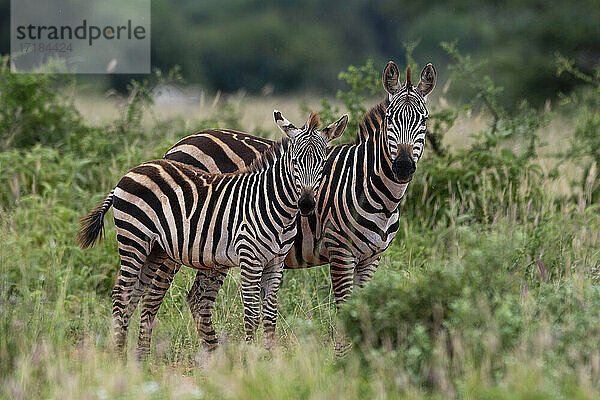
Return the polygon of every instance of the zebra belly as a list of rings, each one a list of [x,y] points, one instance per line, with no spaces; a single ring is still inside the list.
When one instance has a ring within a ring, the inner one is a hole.
[[[193,268],[202,269],[218,267],[224,268],[240,267],[242,251],[238,249],[243,245],[246,263],[250,260],[258,265],[264,266],[271,262],[276,258],[283,258],[290,251],[291,243],[286,244],[282,247],[273,244],[269,247],[258,245],[256,239],[252,244],[246,239],[241,239],[242,235],[238,236],[236,234],[237,238],[233,241],[222,238],[215,241],[215,237],[208,237],[203,242],[202,251],[194,251],[197,249],[192,249],[188,252],[187,261],[182,263]],[[291,231],[288,235],[295,236],[295,231]],[[247,234],[243,237],[248,237]]]
[[[201,252],[191,252],[188,257],[188,261],[183,263],[184,265],[198,269],[206,269],[218,267],[221,268],[229,268],[236,267],[240,265],[239,255],[234,252],[220,253],[213,254],[211,250],[205,250]]]
[[[351,233],[347,233],[344,229],[340,230],[334,223],[323,222],[325,227],[322,234],[322,238],[317,242],[315,247],[321,260],[328,260],[328,254],[332,251],[344,253],[351,255],[356,263],[364,263],[379,257],[389,246],[397,233],[399,214],[397,210],[390,218],[382,214],[372,214],[369,218],[377,228],[374,230],[363,227],[355,227]]]
[[[329,226],[325,230],[320,238],[316,238],[315,229],[310,227],[306,218],[302,218],[297,238],[285,259],[285,269],[299,269],[308,267],[319,266],[329,263],[328,251],[343,249],[354,256],[358,264],[377,258],[388,248],[397,233],[399,214],[397,210],[390,219],[381,213],[370,216],[379,229],[376,231],[364,230],[360,232],[364,240],[358,240],[357,236],[350,240],[340,231]]]
[[[210,231],[205,235],[198,235],[189,241],[190,245],[179,258],[182,264],[194,268],[200,269],[215,268],[215,267],[226,268],[236,267],[240,265],[240,258],[239,254],[236,250],[236,242],[230,236],[223,232],[220,232],[220,236],[215,235],[215,231]]]

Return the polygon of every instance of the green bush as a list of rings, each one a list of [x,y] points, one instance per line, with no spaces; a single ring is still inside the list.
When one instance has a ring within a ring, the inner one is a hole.
[[[574,185],[583,188],[583,195],[588,204],[600,202],[600,182],[598,170],[600,166],[600,64],[596,65],[594,73],[590,75],[584,73],[575,66],[574,61],[560,55],[556,55],[557,75],[568,74],[574,77],[579,81],[588,84],[585,88],[568,96],[562,95],[563,103],[570,104],[575,110],[574,123],[575,127],[570,148],[563,156],[567,160],[577,159],[583,162],[583,173],[580,181]]]
[[[391,269],[380,271],[364,289],[357,290],[342,310],[341,317],[346,331],[354,343],[367,355],[375,348],[388,352],[393,351],[401,363],[416,376],[423,376],[423,372],[429,365],[438,341],[450,340],[450,333],[459,332],[470,336],[469,340],[475,339],[491,329],[500,328],[499,339],[504,349],[512,346],[523,328],[521,319],[515,310],[520,293],[520,277],[510,271],[511,266],[519,258],[521,238],[516,235],[512,238],[497,234],[483,235],[472,228],[464,228],[457,240],[469,252],[458,262],[446,263],[440,260],[431,260],[425,267],[407,274]]]
[[[67,144],[70,138],[79,135],[84,136],[90,131],[73,105],[62,93],[58,88],[69,83],[68,79],[60,79],[58,75],[46,74],[15,74],[10,72],[8,55],[0,59],[0,105],[0,145],[3,149],[10,148],[29,148],[37,144],[53,146],[63,146]]]
[[[368,365],[376,365],[381,356],[400,366],[413,384],[436,385],[433,375],[441,368],[452,379],[463,376],[471,368],[484,369],[499,380],[506,374],[512,359],[522,351],[528,351],[531,357],[539,357],[553,366],[560,365],[568,375],[574,373],[578,365],[589,364],[597,346],[600,292],[594,283],[600,263],[600,244],[596,242],[597,229],[582,231],[582,226],[592,227],[599,222],[599,216],[592,212],[581,215],[555,215],[542,221],[530,220],[524,224],[513,222],[491,228],[487,225],[475,224],[456,228],[455,235],[443,236],[444,228],[412,230],[407,240],[411,243],[405,250],[393,254],[396,259],[403,260],[410,256],[408,263],[383,267],[363,289],[356,289],[348,303],[342,308],[340,317],[345,331]],[[423,259],[415,257],[413,249],[432,236],[440,238],[428,242],[436,251]]]

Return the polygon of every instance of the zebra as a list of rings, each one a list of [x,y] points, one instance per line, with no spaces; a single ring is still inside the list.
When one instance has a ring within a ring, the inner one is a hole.
[[[399,204],[423,154],[428,114],[426,104],[428,96],[435,87],[438,76],[431,62],[423,68],[417,86],[412,86],[410,65],[407,69],[405,83],[400,83],[399,69],[393,61],[389,61],[383,71],[382,81],[387,96],[367,112],[360,122],[354,143],[329,146],[323,173],[324,177],[317,193],[316,213],[297,219],[297,235],[293,245],[285,260],[285,269],[295,269],[329,264],[335,303],[339,309],[351,293],[354,286],[362,287],[371,279],[379,265],[382,253],[389,247],[399,228]],[[209,172],[230,172],[245,168],[264,150],[274,145],[274,141],[231,130],[211,130],[195,133],[182,139],[166,152],[164,158],[179,161]],[[196,279],[187,297],[187,301],[195,320],[211,312],[204,301],[205,293],[216,296],[206,285],[207,279],[199,270]],[[163,264],[164,274],[172,279],[179,269],[176,264]],[[199,327],[200,338],[206,336]],[[158,291],[152,294],[159,297],[162,292]],[[161,290],[168,290],[168,285]]]
[[[229,174],[208,174],[180,162],[166,159],[146,162],[128,171],[102,203],[82,219],[82,227],[77,238],[82,249],[92,246],[102,232],[104,216],[112,204],[121,265],[113,291],[112,324],[116,353],[123,354],[129,320],[138,302],[149,286],[148,294],[144,295],[137,355],[142,359],[148,352],[154,316],[173,277],[164,274],[163,265],[184,265],[197,268],[205,279],[202,284],[209,290],[210,300],[203,298],[199,300],[213,302],[229,268],[241,266],[246,341],[252,341],[260,318],[260,288],[267,289],[262,303],[266,342],[272,340],[275,330],[277,310],[277,291],[281,278],[284,257],[288,252],[296,235],[295,217],[298,212],[305,216],[314,212],[316,191],[319,186],[328,142],[342,135],[348,120],[347,114],[319,132],[319,116],[313,111],[304,126],[297,128],[275,109],[275,121],[285,135],[283,140],[271,146],[248,167]],[[201,315],[198,325],[207,334],[204,338],[209,347],[217,343],[211,321],[211,313]]]

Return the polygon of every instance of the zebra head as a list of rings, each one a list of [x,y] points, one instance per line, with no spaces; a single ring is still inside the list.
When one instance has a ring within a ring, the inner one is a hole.
[[[399,70],[394,62],[389,61],[383,72],[383,84],[389,95],[389,104],[386,111],[387,140],[389,153],[393,161],[392,170],[396,179],[402,182],[410,182],[416,169],[416,165],[422,154],[424,146],[428,113],[426,106],[427,97],[435,87],[436,79],[436,71],[431,63],[427,64],[421,73],[420,81],[416,87],[412,85],[410,65],[407,69],[406,80],[402,86],[399,81]]]
[[[314,212],[316,203],[315,194],[321,182],[322,171],[327,155],[327,143],[342,135],[348,121],[348,114],[342,117],[322,130],[317,130],[320,124],[319,116],[313,111],[306,122],[301,128],[297,128],[284,117],[279,111],[275,110],[273,115],[278,126],[290,140],[289,148],[293,180],[298,198],[298,207],[301,215],[306,216]]]

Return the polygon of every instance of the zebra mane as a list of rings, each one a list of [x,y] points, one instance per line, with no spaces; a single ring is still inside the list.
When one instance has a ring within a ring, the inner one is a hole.
[[[233,175],[260,172],[265,170],[269,167],[273,165],[275,161],[281,157],[285,151],[289,148],[290,140],[285,136],[281,141],[275,142],[272,146],[262,153],[249,165],[232,174]]]
[[[366,112],[359,124],[358,131],[355,140],[355,145],[364,142],[381,130],[384,121],[387,108],[390,102],[387,95],[382,101],[374,106]]]

